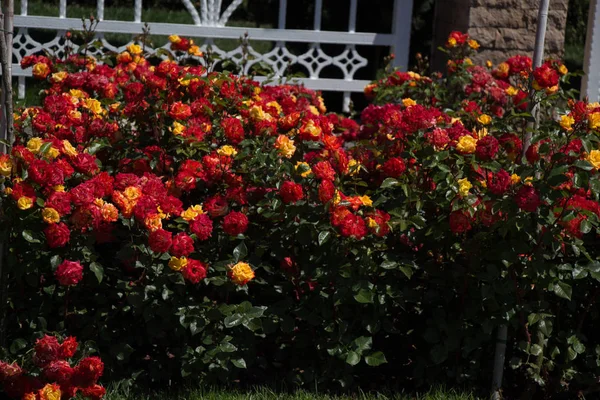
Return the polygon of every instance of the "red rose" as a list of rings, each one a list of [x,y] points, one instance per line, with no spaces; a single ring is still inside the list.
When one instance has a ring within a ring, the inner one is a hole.
[[[225,197],[217,195],[208,199],[203,203],[203,207],[209,215],[213,218],[219,217],[227,214],[228,210],[228,203]]]
[[[225,136],[228,141],[234,145],[238,144],[244,139],[245,135],[244,128],[241,121],[237,118],[233,117],[227,117],[222,120],[221,125],[223,129]]]
[[[332,181],[328,180],[323,180],[320,184],[318,189],[319,197],[320,201],[324,204],[325,204],[332,200],[334,196],[335,192],[335,187]]]
[[[406,168],[404,161],[401,159],[396,157],[390,159],[383,164],[382,169],[386,177],[398,178],[405,172]]]
[[[104,364],[99,357],[86,357],[79,363],[75,369],[73,377],[73,382],[82,387],[88,387],[94,385],[101,376],[102,376],[104,368]]]
[[[468,231],[472,228],[470,222],[470,217],[462,211],[454,211],[450,214],[449,221],[451,231],[455,234],[460,234]]]
[[[439,149],[443,149],[450,141],[450,137],[447,131],[443,129],[437,128],[431,132],[425,133],[425,138],[428,142],[430,144],[434,147]]]
[[[92,174],[96,172],[99,168],[96,162],[96,157],[87,153],[79,153],[78,155],[72,158],[72,163],[75,169],[80,172],[86,174]]]
[[[489,160],[493,158],[496,154],[498,150],[499,144],[498,140],[494,136],[488,135],[477,141],[475,153],[477,158],[481,160]]]
[[[511,178],[509,174],[503,168],[496,173],[489,172],[487,176],[487,186],[490,192],[496,195],[503,195],[507,191],[511,184]]]
[[[240,212],[233,211],[224,217],[222,225],[224,232],[232,236],[236,236],[245,232],[247,229],[249,221],[246,215]]]
[[[181,102],[176,102],[171,105],[171,107],[169,111],[169,116],[174,119],[178,119],[183,120],[189,118],[192,114],[190,106]]]
[[[59,353],[60,357],[64,359],[68,359],[73,357],[77,351],[78,345],[77,341],[75,337],[67,337],[63,342],[61,345]]]
[[[47,367],[44,368],[44,375],[47,380],[57,382],[61,384],[68,382],[73,374],[74,370],[67,361],[63,360],[52,361]]]
[[[349,213],[344,218],[341,222],[340,229],[341,234],[346,237],[353,237],[358,240],[362,239],[368,232],[366,224],[363,218],[359,216]]]
[[[199,214],[195,219],[190,222],[190,231],[195,234],[200,241],[204,241],[210,238],[212,234],[213,226],[213,222],[207,214]]]
[[[530,186],[522,186],[516,194],[515,197],[515,202],[522,210],[530,212],[535,212],[540,205],[541,201],[537,192],[536,189]]]
[[[282,197],[283,202],[287,204],[291,203],[295,203],[301,200],[304,196],[303,190],[301,185],[291,181],[287,181],[282,184],[278,194]]]
[[[194,284],[196,284],[206,277],[207,273],[206,274],[207,266],[198,260],[188,259],[186,267],[181,271],[185,279]]]
[[[92,385],[92,386],[80,389],[83,396],[92,400],[98,400],[105,396],[106,391],[105,388],[100,385],[96,384]]]
[[[285,271],[289,273],[294,273],[297,271],[298,267],[295,261],[290,257],[285,257],[280,263],[280,268]]]
[[[47,243],[50,248],[57,248],[65,246],[69,242],[70,238],[70,231],[66,224],[59,222],[61,223],[51,224],[46,227],[44,231],[46,238]]]
[[[193,239],[184,232],[181,232],[174,236],[171,249],[171,254],[176,257],[186,257],[194,251],[194,244]]]
[[[159,253],[163,253],[168,252],[172,244],[172,233],[167,231],[163,229],[158,229],[150,233],[149,238],[149,245],[152,251]]]
[[[547,64],[543,64],[543,65],[535,69],[533,73],[534,79],[537,84],[542,88],[549,88],[558,85],[559,79],[559,75],[557,71]]]
[[[45,203],[45,207],[52,208],[56,210],[60,215],[68,215],[71,210],[71,197],[70,193],[66,192],[53,192],[48,198]]]
[[[79,262],[75,261],[70,261],[64,260],[58,267],[55,272],[55,276],[59,283],[63,286],[71,286],[75,285],[80,282],[83,277],[83,268]]]
[[[34,354],[33,358],[36,365],[40,367],[43,367],[54,361],[58,358],[60,347],[60,345],[56,337],[45,335],[45,336],[37,340],[34,346]]]
[[[333,181],[335,178],[336,172],[328,161],[320,161],[313,166],[312,169],[313,174],[319,179],[324,180],[328,180]]]
[[[3,361],[0,361],[0,383],[3,383],[13,379],[21,375],[22,375],[23,371],[19,365],[15,363],[7,363]]]

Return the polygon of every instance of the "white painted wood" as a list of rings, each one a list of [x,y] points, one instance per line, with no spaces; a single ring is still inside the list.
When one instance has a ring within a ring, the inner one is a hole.
[[[66,18],[67,14],[67,0],[60,0],[59,5],[59,17],[62,18]]]
[[[97,16],[96,16],[99,21],[103,21],[104,19],[104,0],[97,0]]]
[[[368,60],[357,51],[357,46],[378,46],[393,47],[396,54],[396,62],[405,67],[407,61],[413,0],[394,0],[394,33],[378,32],[356,32],[358,13],[358,0],[348,0],[348,31],[322,31],[323,0],[314,0],[313,30],[286,29],[287,5],[288,0],[279,0],[279,6],[276,29],[233,27],[225,26],[234,12],[245,0],[180,0],[192,17],[195,24],[149,23],[152,34],[168,36],[174,34],[194,38],[204,38],[198,42],[204,52],[210,44],[213,51],[222,58],[238,62],[243,58],[242,46],[227,52],[214,45],[216,39],[238,39],[246,34],[253,40],[274,42],[274,49],[264,54],[258,53],[250,46],[245,48],[251,56],[245,65],[243,73],[248,74],[254,64],[265,63],[271,67],[278,82],[291,64],[300,64],[306,68],[308,77],[294,81],[316,90],[343,92],[344,110],[348,109],[351,92],[361,92],[370,81],[354,79],[357,71],[367,65]],[[25,77],[31,76],[31,70],[22,70],[19,63],[23,56],[49,50],[56,52],[64,51],[61,35],[68,30],[80,30],[81,19],[67,18],[67,0],[59,0],[59,17],[33,16],[27,15],[27,0],[21,0],[21,15],[15,16],[14,23],[18,30],[14,46],[17,63],[13,64],[13,75],[19,77],[19,98],[25,95]],[[91,50],[91,54],[100,55],[102,51],[123,52],[127,45],[115,46],[106,40],[104,33],[119,33],[137,35],[142,32],[142,0],[134,0],[134,21],[124,21],[104,20],[105,0],[97,0],[97,18],[99,22],[96,29],[102,49]],[[34,28],[56,30],[58,35],[48,43],[39,43],[30,37],[26,28]],[[343,74],[343,79],[331,79],[321,78],[322,70],[328,66],[338,68]],[[286,46],[286,42],[309,43],[309,48],[304,54],[292,54]],[[329,54],[321,48],[322,43],[344,45],[344,50],[337,54]],[[198,58],[199,63],[205,63],[204,59]],[[258,78],[261,82],[266,78]]]
[[[410,37],[412,17],[413,0],[395,0],[393,15],[393,37],[392,50],[395,56],[393,63],[394,66],[407,70],[410,51]]]
[[[589,10],[586,41],[584,63],[584,70],[585,74],[582,79],[581,98],[587,98],[592,102],[600,100],[600,0],[590,0],[590,6]]]

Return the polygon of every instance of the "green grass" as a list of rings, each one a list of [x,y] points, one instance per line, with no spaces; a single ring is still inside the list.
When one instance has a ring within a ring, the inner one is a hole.
[[[156,7],[144,9],[142,15],[142,22],[160,22],[186,24],[194,24],[191,16],[183,6],[176,10]],[[58,0],[50,1],[33,0],[28,2],[28,14],[42,16],[58,16]],[[125,6],[115,6],[105,7],[104,20],[133,21],[134,14],[132,2]],[[96,8],[92,6],[73,4],[67,4],[67,18],[88,18],[96,13]],[[123,45],[131,40],[131,36],[124,34],[106,34],[105,38],[112,44]],[[239,44],[238,40],[226,39],[218,39],[214,41],[215,45],[224,50],[228,51],[236,48]],[[273,47],[272,43],[261,41],[251,41],[250,45],[261,54],[267,52]],[[229,26],[271,28],[273,25],[258,25],[250,21],[232,20],[228,23]],[[166,44],[168,40],[166,36],[150,35],[150,39],[153,45],[157,47]],[[20,9],[20,0],[15,0],[15,9],[18,13]],[[53,34],[49,39],[54,38]]]
[[[440,388],[434,389],[424,394],[397,394],[365,393],[361,392],[351,395],[340,396],[323,394],[317,394],[307,391],[299,391],[289,394],[278,393],[266,388],[258,388],[248,391],[229,391],[209,389],[184,390],[180,392],[167,391],[148,393],[144,394],[136,390],[131,390],[119,385],[116,385],[108,388],[105,400],[272,400],[276,399],[281,400],[478,400],[475,396],[471,394]]]

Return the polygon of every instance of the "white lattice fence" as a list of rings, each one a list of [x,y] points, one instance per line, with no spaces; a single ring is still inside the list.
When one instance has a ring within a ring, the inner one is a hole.
[[[288,0],[279,0],[277,29],[246,28],[226,26],[229,19],[242,0],[233,0],[224,4],[223,0],[200,0],[199,11],[190,0],[182,0],[182,4],[192,17],[195,24],[149,23],[152,35],[177,35],[206,39],[201,50],[205,50],[210,43],[212,51],[222,57],[238,61],[242,59],[243,50],[241,46],[230,51],[224,51],[213,44],[213,39],[240,39],[246,32],[251,40],[275,42],[274,46],[269,52],[262,54],[250,47],[246,49],[252,57],[245,65],[246,74],[254,64],[262,62],[270,66],[277,76],[282,76],[289,65],[299,64],[306,68],[308,77],[297,79],[308,88],[326,91],[344,92],[344,109],[348,109],[351,92],[360,92],[369,81],[354,79],[356,71],[367,65],[368,60],[357,52],[356,46],[388,46],[395,54],[395,64],[400,67],[407,67],[408,59],[413,0],[393,0],[393,31],[388,33],[356,32],[358,0],[348,0],[348,31],[321,31],[323,0],[315,0],[313,30],[300,30],[286,29],[287,5]],[[64,51],[65,44],[63,37],[65,31],[81,29],[81,20],[67,17],[67,0],[60,0],[58,17],[28,15],[27,0],[22,0],[20,14],[15,16],[14,21],[16,32],[14,39],[13,75],[19,78],[19,97],[23,99],[25,92],[25,77],[30,76],[30,71],[21,69],[19,62],[25,56],[45,50],[52,52]],[[126,45],[118,47],[111,44],[103,36],[107,33],[117,33],[139,35],[143,28],[142,0],[134,0],[134,21],[104,21],[104,0],[97,0],[97,17],[99,21],[96,31],[105,49],[117,52],[125,50]],[[57,31],[56,37],[49,42],[39,43],[31,37],[27,29],[48,29]],[[299,55],[291,53],[285,45],[290,42],[309,44],[307,52]],[[322,78],[323,68],[331,66],[339,69],[343,75],[342,79]],[[321,44],[333,44],[346,46],[340,54],[328,54],[322,49]],[[340,10],[339,14],[343,15],[345,10]]]

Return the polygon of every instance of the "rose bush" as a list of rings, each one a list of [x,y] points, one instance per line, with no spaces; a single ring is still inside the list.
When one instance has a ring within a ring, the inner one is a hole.
[[[359,122],[327,111],[318,93],[292,85],[262,86],[248,78],[212,72],[185,57],[163,61],[134,46],[103,64],[78,54],[62,60],[39,56],[25,58],[22,64],[47,83],[42,106],[22,109],[16,119],[17,139],[10,154],[0,157],[0,171],[6,187],[2,196],[8,248],[10,314],[8,320],[14,355],[20,352],[20,338],[41,331],[69,331],[99,349],[112,377],[131,376],[159,382],[184,377],[247,383],[288,381],[300,384],[415,385],[439,381],[489,383],[497,326],[509,324],[508,358],[513,369],[508,378],[520,392],[528,381],[550,393],[574,389],[593,390],[599,363],[600,344],[594,337],[600,264],[597,253],[599,140],[600,105],[574,101],[559,85],[569,77],[561,62],[549,61],[533,71],[528,57],[513,57],[496,67],[472,66],[467,57],[478,45],[465,34],[452,33],[447,45],[452,59],[447,76],[394,72],[366,89],[375,102],[362,111]],[[539,125],[524,156],[523,148],[533,103],[540,103]],[[181,38],[170,38],[180,53]]]
[[[72,366],[70,360],[76,356],[78,349],[77,339],[73,337],[66,337],[61,344],[56,337],[46,335],[37,339],[31,356],[21,361],[20,366],[17,362],[9,363],[0,360],[0,387],[11,398],[29,400],[50,400],[71,399],[78,394],[83,398],[91,400],[99,400],[105,395],[105,389],[97,383],[104,370],[104,365],[100,358],[96,356],[81,358],[77,364]]]

